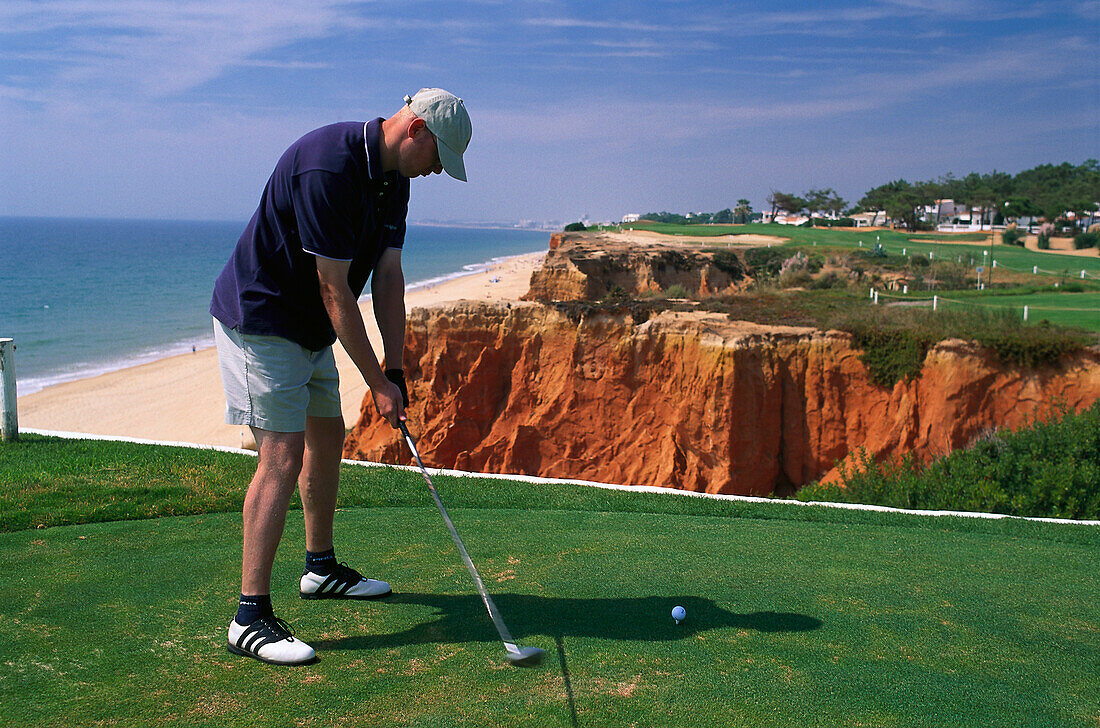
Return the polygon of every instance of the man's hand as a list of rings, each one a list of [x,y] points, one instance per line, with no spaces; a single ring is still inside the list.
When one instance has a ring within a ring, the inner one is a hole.
[[[399,368],[387,368],[384,373],[387,379],[398,387],[401,392],[403,406],[407,409],[410,403],[407,386],[403,370]]]
[[[387,380],[370,389],[376,408],[381,416],[396,430],[398,423],[406,419],[402,398],[401,390],[393,383]]]

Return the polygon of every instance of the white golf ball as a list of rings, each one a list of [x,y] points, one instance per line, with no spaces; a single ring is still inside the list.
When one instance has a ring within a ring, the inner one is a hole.
[[[671,615],[675,622],[678,624],[686,618],[686,610],[681,606],[675,606],[672,610]]]

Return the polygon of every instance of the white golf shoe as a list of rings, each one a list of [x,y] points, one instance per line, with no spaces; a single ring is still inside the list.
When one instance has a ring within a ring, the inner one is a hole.
[[[390,585],[384,581],[366,578],[345,564],[341,563],[331,569],[331,573],[324,576],[305,569],[300,580],[300,596],[304,599],[373,599],[383,597],[392,593]]]
[[[233,654],[252,657],[263,662],[280,665],[298,665],[312,662],[317,659],[314,649],[307,644],[295,638],[288,624],[279,618],[272,616],[259,618],[250,625],[239,625],[235,619],[229,624],[227,648]]]

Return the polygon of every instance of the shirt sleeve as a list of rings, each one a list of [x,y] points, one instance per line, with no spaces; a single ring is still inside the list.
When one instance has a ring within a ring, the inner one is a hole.
[[[311,170],[295,176],[292,188],[292,200],[298,229],[303,249],[312,254],[335,260],[352,260],[355,254],[358,225],[355,218],[362,208],[360,195],[344,177],[324,170]]]

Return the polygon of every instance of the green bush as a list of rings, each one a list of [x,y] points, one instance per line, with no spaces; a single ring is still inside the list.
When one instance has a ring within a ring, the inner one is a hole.
[[[1002,236],[1002,241],[1004,244],[1024,247],[1027,233],[1019,228],[1010,228],[1005,230]]]
[[[872,381],[883,387],[892,387],[898,380],[918,377],[929,348],[938,342],[950,338],[972,340],[993,351],[1002,363],[1022,367],[1032,367],[1056,363],[1062,355],[1088,346],[1094,339],[1086,332],[1054,326],[1034,326],[1025,324],[1014,309],[962,309],[933,312],[927,309],[902,309],[879,307],[866,307],[831,319],[828,327],[850,332],[855,346],[863,350],[860,358],[868,368]]]
[[[666,289],[663,294],[665,298],[674,299],[685,299],[689,297],[688,293],[684,286],[680,284],[673,284]]]
[[[864,503],[906,508],[992,512],[1019,516],[1088,519],[1100,519],[1100,401],[1089,408],[1081,412],[1063,411],[1060,415],[1011,433],[994,433],[978,439],[971,447],[951,453],[922,467],[910,456],[899,463],[880,463],[863,451],[855,468],[842,468],[841,484],[814,484],[800,490],[798,499]]]
[[[1083,232],[1078,234],[1074,238],[1074,248],[1079,250],[1096,247],[1100,244],[1100,232]]]
[[[1037,245],[1038,249],[1045,250],[1050,250],[1050,235],[1048,234],[1040,233],[1037,237]]]
[[[567,224],[564,228],[564,232],[582,232],[587,230],[586,226],[580,222]]]
[[[778,275],[785,261],[788,257],[788,252],[778,248],[754,248],[744,251],[745,261],[756,278],[772,278]]]
[[[729,275],[732,280],[737,281],[744,277],[744,268],[736,254],[730,251],[724,250],[719,250],[713,254],[711,260],[715,267]]]
[[[930,259],[926,255],[918,254],[912,254],[909,258],[909,263],[914,266],[921,267],[926,267],[930,265]]]
[[[810,284],[811,290],[820,290],[847,287],[847,279],[836,270],[830,270],[813,280]]]

